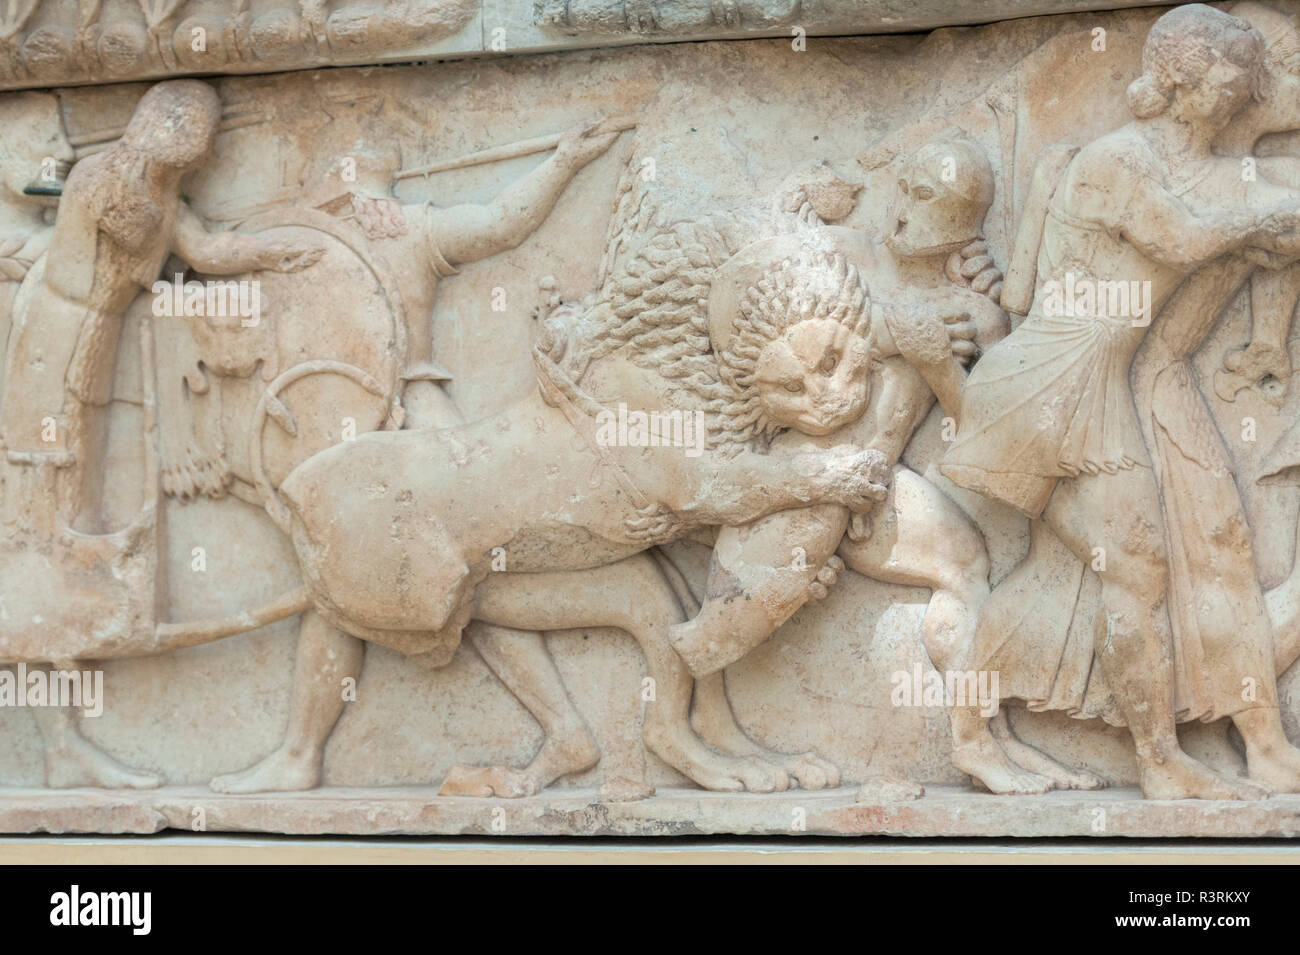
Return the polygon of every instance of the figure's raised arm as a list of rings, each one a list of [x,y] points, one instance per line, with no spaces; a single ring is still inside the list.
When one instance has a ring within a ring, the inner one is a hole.
[[[487,204],[462,204],[435,211],[430,218],[433,238],[441,254],[453,266],[480,260],[518,246],[546,219],[567,184],[582,167],[606,151],[618,136],[618,131],[600,132],[601,123],[573,129],[562,138],[554,154],[530,173],[505,188]]]

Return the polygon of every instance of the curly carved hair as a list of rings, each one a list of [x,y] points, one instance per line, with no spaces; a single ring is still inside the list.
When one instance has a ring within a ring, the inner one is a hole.
[[[796,259],[786,259],[746,290],[733,321],[734,337],[718,355],[720,376],[736,395],[722,411],[726,431],[767,442],[780,429],[765,417],[756,382],[756,364],[764,348],[792,328],[807,321],[828,320],[864,330],[868,327],[871,303],[867,283],[859,268],[849,264],[841,253],[807,253]]]
[[[726,451],[768,442],[778,429],[764,417],[754,381],[754,366],[763,347],[802,321],[828,317],[855,326],[870,308],[866,279],[839,256],[819,254],[781,263],[745,293],[733,321],[734,337],[722,354],[715,351],[708,329],[707,304],[716,270],[741,248],[759,239],[808,227],[798,216],[725,213],[692,218],[658,229],[610,271],[595,299],[577,321],[581,327],[583,367],[605,357],[622,356],[637,366],[652,369],[703,402],[711,448]]]
[[[1142,60],[1143,74],[1128,87],[1127,96],[1131,112],[1141,120],[1160,115],[1170,105],[1176,86],[1193,86],[1201,81],[1215,62],[1221,58],[1253,74],[1256,85],[1260,82],[1264,48],[1263,38],[1251,24],[1243,19],[1202,4],[1187,4],[1164,14],[1151,27],[1143,47]]]

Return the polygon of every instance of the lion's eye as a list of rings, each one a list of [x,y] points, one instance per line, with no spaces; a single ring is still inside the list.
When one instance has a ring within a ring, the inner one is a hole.
[[[798,380],[793,380],[786,383],[784,386],[788,392],[796,394],[802,392],[804,387],[802,382]]]
[[[833,352],[827,354],[822,360],[819,366],[820,370],[827,374],[833,373],[838,363],[838,356]]]
[[[920,201],[927,201],[933,198],[935,194],[933,189],[926,186],[918,186],[915,191],[915,198]]]

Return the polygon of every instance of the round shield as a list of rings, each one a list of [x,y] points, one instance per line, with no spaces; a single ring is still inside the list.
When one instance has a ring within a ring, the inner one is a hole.
[[[276,487],[296,466],[327,447],[385,426],[394,412],[400,376],[406,360],[405,319],[398,293],[385,264],[369,250],[365,239],[347,223],[313,210],[282,210],[251,219],[238,230],[303,246],[320,246],[324,252],[315,264],[296,272],[261,271],[234,277],[240,307],[195,323],[195,336],[208,371],[220,377],[220,441],[235,477],[239,496],[264,502],[266,486]]]

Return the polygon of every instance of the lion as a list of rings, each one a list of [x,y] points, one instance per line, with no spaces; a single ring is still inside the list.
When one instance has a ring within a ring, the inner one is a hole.
[[[595,626],[619,626],[637,638],[658,691],[648,706],[642,735],[649,750],[705,789],[772,791],[790,784],[785,770],[759,759],[721,753],[705,744],[690,727],[691,674],[669,644],[664,620],[683,620],[682,598],[653,549],[712,527],[741,525],[780,511],[828,503],[861,513],[885,496],[887,467],[881,453],[827,441],[796,453],[770,453],[773,438],[792,430],[816,440],[834,434],[861,416],[868,403],[872,368],[895,352],[862,272],[837,251],[809,246],[760,264],[725,318],[704,307],[715,271],[764,226],[742,216],[715,215],[654,228],[608,271],[598,293],[580,306],[563,306],[549,316],[535,349],[539,388],[482,420],[449,429],[371,433],[320,452],[291,472],[269,509],[294,543],[310,601],[335,628],[437,667],[449,662],[471,620],[493,628],[485,659],[510,643],[511,634]],[[594,765],[599,755],[581,718],[547,711],[545,693],[533,690],[526,660],[516,668],[492,666],[547,730],[548,741],[528,769],[458,770],[451,791],[518,796]],[[596,422],[616,405],[647,412],[681,413],[704,424],[699,455],[680,447],[605,440]],[[247,772],[259,789],[313,785],[328,728],[314,727]],[[314,712],[304,694],[337,691],[317,681],[297,679],[292,713]],[[944,316],[932,311],[916,317],[930,328],[945,329]],[[833,785],[837,777],[825,767],[818,782]]]

